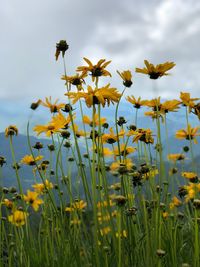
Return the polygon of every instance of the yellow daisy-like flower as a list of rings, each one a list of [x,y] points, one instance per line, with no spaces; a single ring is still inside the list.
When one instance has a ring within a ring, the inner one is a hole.
[[[71,117],[69,115],[66,117],[61,113],[59,113],[55,116],[53,116],[51,121],[52,125],[54,125],[61,128],[62,129],[67,129],[71,121]],[[75,114],[73,114],[73,118],[75,118]]]
[[[131,87],[132,83],[132,75],[130,71],[128,70],[126,71],[121,72],[117,71],[118,75],[119,74],[123,81],[124,86],[127,87]]]
[[[110,207],[114,206],[114,201],[113,203],[112,199],[110,199],[109,202],[106,200],[97,202],[97,208],[99,209],[110,206]]]
[[[186,130],[184,129],[179,130],[177,131],[175,136],[176,136],[177,139],[180,139],[193,140],[196,145],[198,143],[196,138],[194,138],[200,135],[199,133],[196,133],[199,131],[199,127],[196,127],[192,128],[190,124],[188,125]]]
[[[173,68],[176,64],[173,62],[166,62],[161,64],[155,65],[154,65],[146,60],[144,60],[145,65],[146,67],[142,69],[140,68],[136,68],[136,72],[149,75],[150,79],[157,79],[165,75],[170,75],[166,72],[169,70]]]
[[[102,147],[104,148],[100,148],[100,155],[102,155],[106,157],[109,157],[113,155],[113,151],[106,147]],[[98,149],[96,147],[95,149],[95,153],[98,153]]]
[[[71,127],[73,130],[77,138],[85,136],[87,134],[83,131],[85,130],[79,130],[78,127],[79,129],[78,125],[74,124],[74,128],[73,129],[71,125]]]
[[[142,107],[140,106],[145,106],[147,102],[147,100],[141,100],[141,98],[140,96],[137,100],[133,95],[131,96],[129,96],[125,99],[132,104],[134,108],[139,109]]]
[[[150,117],[154,120],[155,119],[161,118],[162,122],[164,122],[164,118],[163,114],[159,111],[160,112],[154,111],[148,111],[144,113],[145,116],[149,116]]]
[[[121,95],[117,90],[116,88],[110,88],[110,84],[109,84],[104,87],[102,87],[98,89],[92,89],[91,85],[87,87],[87,92],[71,92],[64,94],[66,95],[70,98],[72,99],[72,104],[74,104],[79,100],[82,98],[85,100],[87,107],[89,107],[89,108],[96,104],[101,104],[104,108],[106,103],[109,107],[110,103],[119,102]]]
[[[84,201],[82,200],[78,200],[80,201],[76,201],[71,204],[70,207],[66,207],[65,210],[65,211],[69,212],[76,211],[83,211],[87,205],[88,204]]]
[[[37,193],[41,194],[45,192],[47,191],[45,190],[53,189],[53,184],[46,179],[44,183],[40,183],[33,185],[32,186]]]
[[[12,209],[13,207],[13,201],[12,201],[8,199],[4,199],[2,202],[2,204],[6,206],[8,209]]]
[[[169,112],[177,112],[177,109],[181,108],[180,107],[181,102],[175,99],[167,101],[166,101],[161,104],[161,112],[165,114]]]
[[[189,180],[190,180],[190,182],[194,183],[198,182],[198,175],[194,172],[183,172],[181,173],[182,177],[183,177]]]
[[[100,230],[101,237],[102,236],[108,235],[111,231],[111,228],[108,226],[106,227],[105,227],[101,229]]]
[[[39,193],[32,191],[28,190],[27,193],[28,194],[23,196],[24,200],[26,203],[31,205],[35,211],[38,211],[39,207],[39,204],[40,206],[43,202],[43,200],[38,198],[39,194]]]
[[[57,98],[53,104],[52,102],[51,95],[48,99],[48,97],[45,98],[45,102],[41,100],[40,104],[45,107],[49,108],[51,113],[55,113],[60,111],[60,109],[64,108],[65,104],[63,103],[58,104],[58,100]]]
[[[131,159],[129,158],[119,161],[113,162],[110,167],[111,172],[116,172],[123,173],[131,170],[134,164],[133,163]]]
[[[193,199],[199,194],[200,190],[200,184],[198,183],[199,184],[193,183],[189,183],[189,185],[185,185],[184,188],[187,192],[187,193],[185,197],[185,201],[188,202],[188,201]]]
[[[188,107],[193,108],[195,105],[194,101],[199,100],[199,98],[192,98],[190,97],[190,93],[184,92],[180,92],[180,98],[182,102],[181,103],[185,106],[190,106]]]
[[[18,227],[23,226],[26,222],[28,214],[28,213],[23,211],[17,210],[15,211],[10,215],[8,217],[8,221],[17,226]]]
[[[169,215],[169,213],[167,212],[163,212],[162,215],[163,219],[167,219]]]
[[[35,158],[31,155],[27,155],[23,157],[21,161],[21,163],[32,166],[36,165],[36,162],[42,160],[43,158],[43,156],[41,155],[35,157]]]
[[[59,133],[61,130],[62,129],[66,129],[71,121],[70,115],[66,117],[62,115],[64,114],[59,113],[56,116],[52,117],[52,119],[48,124],[44,125],[36,125],[33,129],[33,131],[37,132],[37,135],[40,135],[41,133],[45,133],[47,137],[49,137],[53,134],[55,133]],[[75,115],[74,113],[73,118]]]
[[[5,129],[5,137],[8,138],[10,136],[15,136],[13,135],[17,136],[18,134],[18,129],[15,125],[11,125]]]
[[[184,160],[185,159],[185,155],[183,154],[170,154],[167,156],[168,160],[175,161],[173,162]]]
[[[112,127],[109,129],[110,133],[108,134],[103,134],[102,137],[102,141],[105,143],[112,144],[116,142],[117,142],[117,141],[119,138],[124,136],[125,132],[124,130],[120,130],[120,131],[117,136],[116,134],[115,134]]]
[[[90,117],[86,115],[83,116],[83,123],[86,124],[90,125],[92,128],[94,123],[94,127],[95,126],[98,126],[99,124],[99,119],[98,114],[95,114],[94,118],[94,122],[93,123],[93,119],[90,119]],[[106,118],[102,117],[100,119],[100,125],[102,125],[107,122]]]
[[[94,83],[95,79],[96,79],[101,76],[110,76],[111,78],[111,73],[109,72],[105,69],[111,62],[112,61],[107,61],[107,63],[105,59],[98,60],[97,64],[93,65],[90,60],[84,57],[83,59],[85,60],[88,65],[89,66],[81,66],[77,68],[77,72],[82,72],[82,75],[87,74],[88,72],[90,73],[92,77],[92,80]]]
[[[64,76],[66,75],[62,76],[62,78],[60,79],[64,80],[69,83],[76,86],[78,90],[82,90],[82,84],[85,83],[84,78],[87,77],[87,73],[83,73],[81,74],[77,73],[76,75],[70,76]]]
[[[124,144],[120,144],[120,153],[119,150],[118,146],[114,147],[114,154],[117,156],[122,155],[120,156],[125,156],[130,154],[136,151],[138,149],[136,148],[131,146],[127,146]]]
[[[130,130],[127,134],[127,136],[134,136],[133,141],[137,143],[139,141],[143,142],[147,144],[153,144],[154,142],[154,140],[152,136],[152,131],[149,129],[144,129],[140,128],[138,129],[134,130],[136,131]]]
[[[116,236],[118,239],[120,235],[120,238],[127,238],[128,235],[126,230],[124,230],[119,234],[120,233],[116,232]]]
[[[183,204],[182,203],[176,196],[174,196],[171,203],[169,204],[169,208],[171,209],[175,209],[174,208],[179,206]]]

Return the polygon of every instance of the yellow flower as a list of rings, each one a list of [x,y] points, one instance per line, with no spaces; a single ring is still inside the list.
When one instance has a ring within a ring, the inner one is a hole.
[[[86,134],[83,130],[79,130],[78,127],[78,125],[74,124],[74,128],[71,127],[73,130],[77,138],[81,137],[82,135],[82,137],[86,135]]]
[[[180,98],[182,101],[181,103],[185,106],[189,106],[191,108],[195,106],[194,100],[195,101],[200,99],[198,98],[192,98],[190,97],[190,93],[184,92],[180,92]]]
[[[40,183],[33,185],[32,186],[36,192],[40,194],[46,192],[46,190],[52,189],[53,188],[53,184],[46,179],[44,183]]]
[[[173,62],[167,62],[160,64],[156,65],[156,66],[146,60],[144,60],[145,65],[146,67],[142,69],[140,68],[136,68],[136,72],[149,75],[150,79],[157,79],[165,75],[170,75],[167,73],[166,72],[171,69],[175,66],[175,63]]]
[[[118,142],[116,141],[120,138],[118,137],[123,137],[125,133],[124,129],[123,131],[122,129],[118,134],[118,135],[115,134],[112,127],[109,129],[110,133],[108,134],[103,134],[102,137],[102,141],[109,144],[114,144],[112,143]]]
[[[169,214],[168,212],[163,212],[162,216],[164,219],[168,219],[166,218],[170,215]]]
[[[70,221],[70,225],[72,226],[76,226],[74,225],[79,226],[81,224],[81,220],[77,219],[74,219]]]
[[[113,162],[110,167],[111,172],[116,172],[123,173],[131,170],[134,164],[133,163],[131,159],[129,158],[119,161]]]
[[[36,162],[42,160],[43,156],[42,155],[36,156],[34,159],[32,155],[27,155],[23,157],[21,161],[21,163],[32,166],[36,165]]]
[[[183,154],[170,154],[167,156],[169,161],[170,160],[171,160],[175,162],[177,161],[184,160],[185,159],[185,155]]]
[[[174,208],[179,206],[183,203],[175,196],[174,196],[171,203],[169,205],[170,209],[174,209]]]
[[[181,173],[182,177],[186,177],[184,178],[191,180],[189,181],[193,183],[198,182],[198,175],[194,172],[183,172]]]
[[[101,201],[97,202],[97,208],[100,209],[104,207],[108,207],[108,206],[112,207],[114,204],[112,200],[110,198],[109,203],[107,200],[103,201]]]
[[[67,129],[71,121],[71,117],[68,115],[66,118],[62,113],[58,113],[57,115],[52,117],[51,123],[58,126],[59,124],[59,127],[63,129]],[[75,114],[73,114],[73,118],[75,118]]]
[[[111,228],[108,226],[106,227],[105,227],[101,229],[100,228],[100,232],[101,236],[107,235],[111,232]]]
[[[49,108],[51,113],[55,113],[61,111],[59,110],[65,106],[65,104],[63,103],[57,104],[58,100],[57,98],[53,104],[52,102],[51,95],[48,99],[47,97],[45,98],[46,102],[45,102],[41,100],[40,104],[41,102],[41,106],[42,105],[45,107]]]
[[[13,207],[13,202],[12,201],[8,199],[4,199],[2,203],[4,205],[9,209],[12,209]]]
[[[24,225],[25,224],[27,219],[28,213],[27,213],[23,211],[18,210],[14,211],[11,215],[8,216],[8,221],[15,225],[19,227],[20,226]]]
[[[133,142],[137,142],[139,141],[143,142],[147,144],[151,143],[152,145],[154,142],[154,140],[152,136],[152,131],[149,129],[143,129],[139,128],[139,129],[134,130],[136,131],[130,130],[127,134],[127,136],[132,136],[132,135],[134,136],[133,141]]]
[[[77,72],[82,72],[82,75],[87,74],[89,71],[92,77],[92,80],[94,83],[95,79],[96,79],[101,76],[111,76],[110,72],[109,72],[104,68],[108,67],[106,66],[111,63],[111,61],[107,61],[107,63],[105,59],[103,59],[99,60],[97,64],[93,65],[90,60],[84,57],[83,59],[85,60],[88,65],[89,66],[81,66],[77,68]]]
[[[93,90],[91,86],[88,86],[87,88],[87,92],[71,92],[64,94],[66,95],[70,98],[72,99],[72,104],[74,104],[79,100],[82,98],[85,99],[86,104],[89,108],[94,105],[97,104],[101,104],[104,108],[106,103],[109,107],[110,103],[110,102],[114,104],[114,102],[119,102],[121,95],[117,90],[116,88],[109,88],[110,84],[109,84],[104,87],[102,87],[98,89],[97,88]]]
[[[184,188],[187,192],[186,196],[185,197],[185,201],[187,202],[192,199],[194,199],[198,192],[199,194],[200,190],[200,186],[199,186],[200,184],[190,183],[188,184],[190,185],[185,185]]]
[[[127,238],[127,231],[125,230],[123,230],[120,234],[120,237],[123,238]],[[117,231],[116,233],[116,237],[119,238],[119,234]]]
[[[95,114],[94,119],[94,123],[92,118],[91,120],[89,117],[90,116],[84,115],[83,118],[83,123],[86,124],[91,125],[89,126],[93,127],[93,122],[94,124],[94,126],[98,126],[99,124],[99,119],[98,114]],[[102,125],[107,122],[106,118],[102,117],[100,119],[100,125]]]
[[[179,106],[181,103],[181,102],[175,99],[166,101],[162,103],[161,104],[160,97],[154,99],[147,101],[146,101],[145,105],[152,108],[154,112],[160,112],[164,114],[168,113],[169,112],[176,112],[179,107]]]
[[[159,112],[155,111],[148,111],[144,113],[145,116],[149,116],[150,117],[154,120],[155,119],[161,118],[162,122],[164,122],[164,118],[162,114],[161,114],[159,110]]]
[[[60,113],[59,112],[56,116],[52,117],[52,119],[48,124],[44,125],[36,125],[33,129],[33,131],[37,132],[37,135],[40,135],[42,133],[46,133],[46,136],[49,137],[53,134],[55,133],[59,133],[61,130],[62,129],[66,129],[71,121],[71,120],[70,116],[65,117]],[[75,116],[74,114],[73,117]]]
[[[106,147],[101,148],[99,149],[100,151],[99,150],[101,156],[102,155],[103,155],[108,157],[113,155],[113,151]],[[98,151],[96,147],[95,149],[95,153],[98,153]]]
[[[9,138],[7,137],[15,135],[17,136],[18,134],[18,130],[16,126],[15,125],[11,125],[5,129],[5,137]]]
[[[26,203],[30,204],[36,212],[37,210],[38,212],[39,206],[40,205],[43,203],[43,200],[38,198],[39,194],[39,193],[32,191],[28,190],[27,193],[28,194],[23,196],[23,197]]]
[[[148,180],[149,178],[153,178],[159,173],[158,170],[159,169],[153,168],[151,169],[147,172],[142,175],[142,178]]]
[[[199,131],[199,127],[196,127],[192,128],[190,124],[188,125],[186,130],[184,129],[178,130],[176,133],[176,138],[179,139],[193,140],[196,145],[198,143],[195,137],[199,136],[200,134],[196,133]]]
[[[117,73],[119,74],[123,81],[124,86],[127,87],[131,87],[132,83],[132,75],[130,71],[128,70],[126,71],[124,71],[120,73],[118,70]]]
[[[78,72],[76,75],[72,76],[64,76],[66,75],[62,76],[62,78],[60,79],[67,81],[65,82],[69,82],[71,84],[76,86],[78,90],[82,90],[82,84],[85,83],[84,78],[87,77],[87,73],[78,74]]]
[[[161,110],[161,106],[160,97],[156,98],[155,98],[151,100],[147,100],[145,104],[147,106],[152,108],[154,112],[155,111],[160,111]]]
[[[167,101],[166,101],[161,104],[161,112],[165,114],[169,112],[176,112],[177,110],[178,108],[179,110],[179,106],[181,102],[175,99]]]
[[[65,211],[69,212],[76,211],[83,211],[87,205],[87,203],[82,200],[79,200],[74,202],[69,206],[71,207],[67,207],[66,206]]]
[[[124,144],[120,144],[120,155],[125,156],[130,154],[136,151],[138,149],[136,148],[131,146],[127,146]],[[117,156],[119,156],[119,149],[117,145],[115,148],[114,146],[114,154]]]
[[[133,95],[131,96],[129,96],[125,99],[132,104],[133,104],[133,107],[137,109],[140,109],[142,105],[143,106],[146,105],[147,101],[148,100],[141,100],[141,98],[140,96],[137,100]]]

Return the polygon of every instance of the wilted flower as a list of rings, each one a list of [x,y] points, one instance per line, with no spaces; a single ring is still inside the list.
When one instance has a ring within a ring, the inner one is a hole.
[[[2,167],[6,162],[6,161],[5,157],[1,156],[0,157],[0,167]]]
[[[40,98],[37,102],[33,102],[30,107],[32,110],[36,110],[39,106],[41,102]]]
[[[18,133],[18,130],[16,126],[14,125],[10,125],[9,127],[5,129],[5,137],[7,137],[16,135],[17,137]]]
[[[60,54],[62,51],[62,57],[64,57],[65,53],[68,49],[69,47],[67,43],[66,44],[66,40],[60,40],[60,42],[58,43],[56,43],[56,54],[55,52],[56,61],[57,61]]]

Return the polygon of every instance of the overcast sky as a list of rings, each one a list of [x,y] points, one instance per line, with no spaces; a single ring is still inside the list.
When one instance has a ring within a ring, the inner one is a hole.
[[[108,68],[113,74],[112,84],[120,89],[121,81],[116,73],[116,69],[121,70],[129,69],[134,72],[135,67],[143,67],[143,60],[147,59],[155,64],[162,63],[166,61],[173,61],[177,64],[175,68],[171,70],[171,76],[161,78],[158,82],[159,94],[165,98],[179,97],[179,91],[189,91],[194,96],[199,96],[200,82],[200,53],[199,49],[200,39],[200,1],[196,0],[119,0],[103,0],[99,1],[91,0],[36,0],[32,1],[22,0],[0,0],[0,38],[1,42],[0,57],[0,110],[3,109],[4,116],[0,121],[5,123],[7,114],[11,117],[14,109],[19,118],[25,112],[24,108],[37,99],[52,95],[61,99],[66,99],[63,95],[65,91],[64,84],[60,78],[63,73],[62,61],[55,62],[55,44],[61,39],[66,39],[70,47],[66,56],[68,74],[74,74],[76,67],[83,64],[82,57],[87,57],[94,62],[102,58],[113,61]],[[152,81],[144,75],[134,73],[133,79],[134,83],[130,91],[131,95],[153,98]]]

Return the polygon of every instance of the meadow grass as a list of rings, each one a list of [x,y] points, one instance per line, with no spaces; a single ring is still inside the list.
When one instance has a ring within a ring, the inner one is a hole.
[[[69,76],[66,70],[65,57],[69,45],[63,39],[56,45],[56,60],[63,59],[64,71],[63,79],[66,87],[66,103],[53,102],[51,97],[32,103],[31,108],[34,113],[40,105],[50,110],[50,121],[43,125],[36,125],[32,128],[38,135],[44,134],[52,141],[49,147],[49,159],[42,156],[43,143],[38,142],[33,146],[30,140],[30,121],[27,127],[27,137],[30,154],[21,159],[16,158],[13,140],[19,134],[16,125],[10,125],[5,131],[5,136],[9,139],[14,171],[18,187],[9,189],[1,186],[0,233],[0,266],[47,266],[88,266],[138,267],[185,266],[199,267],[200,184],[198,168],[192,146],[198,146],[199,127],[191,127],[190,122],[191,115],[200,118],[200,105],[197,98],[191,98],[190,94],[181,92],[179,99],[161,101],[160,97],[149,100],[136,99],[132,93],[132,75],[130,71],[117,72],[122,80],[122,88],[121,93],[109,84],[101,86],[104,76],[112,76],[107,67],[111,62],[103,59],[94,64],[84,57],[87,65],[78,67],[75,76]],[[145,68],[136,68],[136,72],[144,74],[146,78],[156,80],[167,74],[176,65],[171,61],[154,66],[145,59]],[[168,113],[179,112],[180,109],[185,109],[185,128],[173,133],[168,128]],[[30,189],[24,192],[19,170],[24,164],[32,168],[35,182]],[[155,133],[150,129],[138,128],[138,114],[144,106],[149,110],[144,113],[157,126]],[[180,143],[180,150],[171,154],[169,144],[166,148],[168,155],[168,164],[163,153],[163,139],[168,140],[169,131]],[[126,98],[127,105],[132,105],[134,121],[128,124],[125,117],[120,116],[120,100]],[[114,104],[116,108],[111,122],[102,116],[102,109],[108,109]],[[4,168],[6,161],[2,154],[0,158],[0,169]],[[186,168],[185,162],[186,156],[191,163],[190,170]],[[181,143],[178,139],[187,140],[188,146],[181,147]],[[77,125],[77,113],[83,122]],[[125,91],[130,96],[124,97]],[[162,136],[163,130],[166,136]]]

